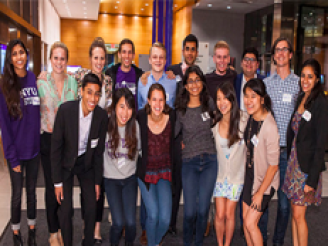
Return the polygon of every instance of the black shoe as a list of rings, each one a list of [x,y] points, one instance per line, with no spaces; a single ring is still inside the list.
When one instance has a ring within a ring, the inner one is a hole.
[[[36,241],[36,229],[29,229],[28,234],[28,246],[37,246]]]
[[[14,246],[23,246],[23,243],[22,238],[20,232],[17,233],[19,234],[13,234],[13,238]]]
[[[94,241],[94,245],[101,245],[102,243],[102,239],[96,239],[95,237]]]
[[[170,227],[168,231],[168,233],[172,235],[172,236],[176,236],[177,234],[177,229],[174,227]]]

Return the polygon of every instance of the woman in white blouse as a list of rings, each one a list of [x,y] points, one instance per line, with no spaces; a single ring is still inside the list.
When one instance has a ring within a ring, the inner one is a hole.
[[[215,200],[216,207],[215,224],[218,246],[223,245],[223,239],[225,234],[225,245],[230,245],[233,235],[235,224],[235,214],[236,206],[239,200],[243,187],[245,167],[246,148],[242,137],[247,121],[247,115],[239,110],[238,104],[235,92],[232,84],[228,82],[220,84],[216,94],[216,112],[214,122],[215,126],[212,129],[215,141],[217,151],[218,165],[218,174],[213,196]]]

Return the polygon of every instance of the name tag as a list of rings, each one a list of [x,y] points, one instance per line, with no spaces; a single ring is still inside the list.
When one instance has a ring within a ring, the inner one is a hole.
[[[202,119],[204,120],[202,121],[207,121],[210,117],[208,112],[205,112],[201,114]]]
[[[302,115],[302,119],[303,117],[306,121],[310,121],[311,117],[311,113],[308,111],[306,109]]]
[[[97,147],[99,138],[97,139],[91,140],[91,148],[93,148]]]
[[[256,147],[257,147],[259,141],[256,135],[253,135],[252,139],[251,140],[252,144]]]
[[[136,91],[135,85],[134,87],[133,85],[129,87],[129,88],[133,95],[135,95]]]
[[[166,101],[168,102],[170,98],[169,95],[169,93],[166,93]]]
[[[292,95],[290,94],[285,93],[284,92],[282,101],[285,102],[291,103],[292,99]]]
[[[183,80],[181,78],[180,75],[176,75],[176,81],[177,83]]]
[[[119,160],[118,158],[118,168],[121,169],[126,163],[124,158],[120,158]]]

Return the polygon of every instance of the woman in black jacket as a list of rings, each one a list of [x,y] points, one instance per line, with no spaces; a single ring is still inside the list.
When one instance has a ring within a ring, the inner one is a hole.
[[[313,203],[318,206],[321,202],[322,182],[322,177],[321,172],[325,170],[324,153],[325,155],[325,142],[327,138],[328,108],[328,102],[324,94],[320,79],[321,71],[320,65],[316,59],[308,59],[302,66],[300,85],[300,94],[298,98],[294,113],[291,118],[287,134],[287,148],[289,159],[284,184],[282,189],[291,201],[292,215],[292,233],[294,246],[306,246],[308,242],[308,229],[305,215],[307,207]]]
[[[148,97],[148,102],[143,110],[139,110],[137,118],[140,129],[142,152],[138,161],[137,168],[137,172],[138,182],[142,197],[147,213],[146,226],[146,230],[148,242],[148,246],[152,246],[159,245],[163,237],[168,230],[171,216],[172,204],[172,196],[171,185],[173,173],[174,140],[175,112],[166,103],[166,95],[165,90],[162,85],[155,83],[149,88]]]

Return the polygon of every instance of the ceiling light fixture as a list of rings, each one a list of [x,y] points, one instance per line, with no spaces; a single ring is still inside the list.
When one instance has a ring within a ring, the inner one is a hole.
[[[227,9],[231,9],[231,6],[227,6]]]
[[[196,4],[196,6],[197,8],[200,4],[198,1]]]
[[[150,4],[146,3],[145,6],[148,6]]]
[[[206,6],[211,7],[212,7],[212,4],[209,4]]]
[[[116,9],[119,7],[115,6],[115,10]]]
[[[179,6],[176,4],[173,6],[176,8]]]
[[[86,1],[82,1],[83,4],[86,4]]]
[[[118,4],[121,2],[119,1],[115,2]]]
[[[144,11],[143,7],[142,9],[141,7],[141,11]]]

